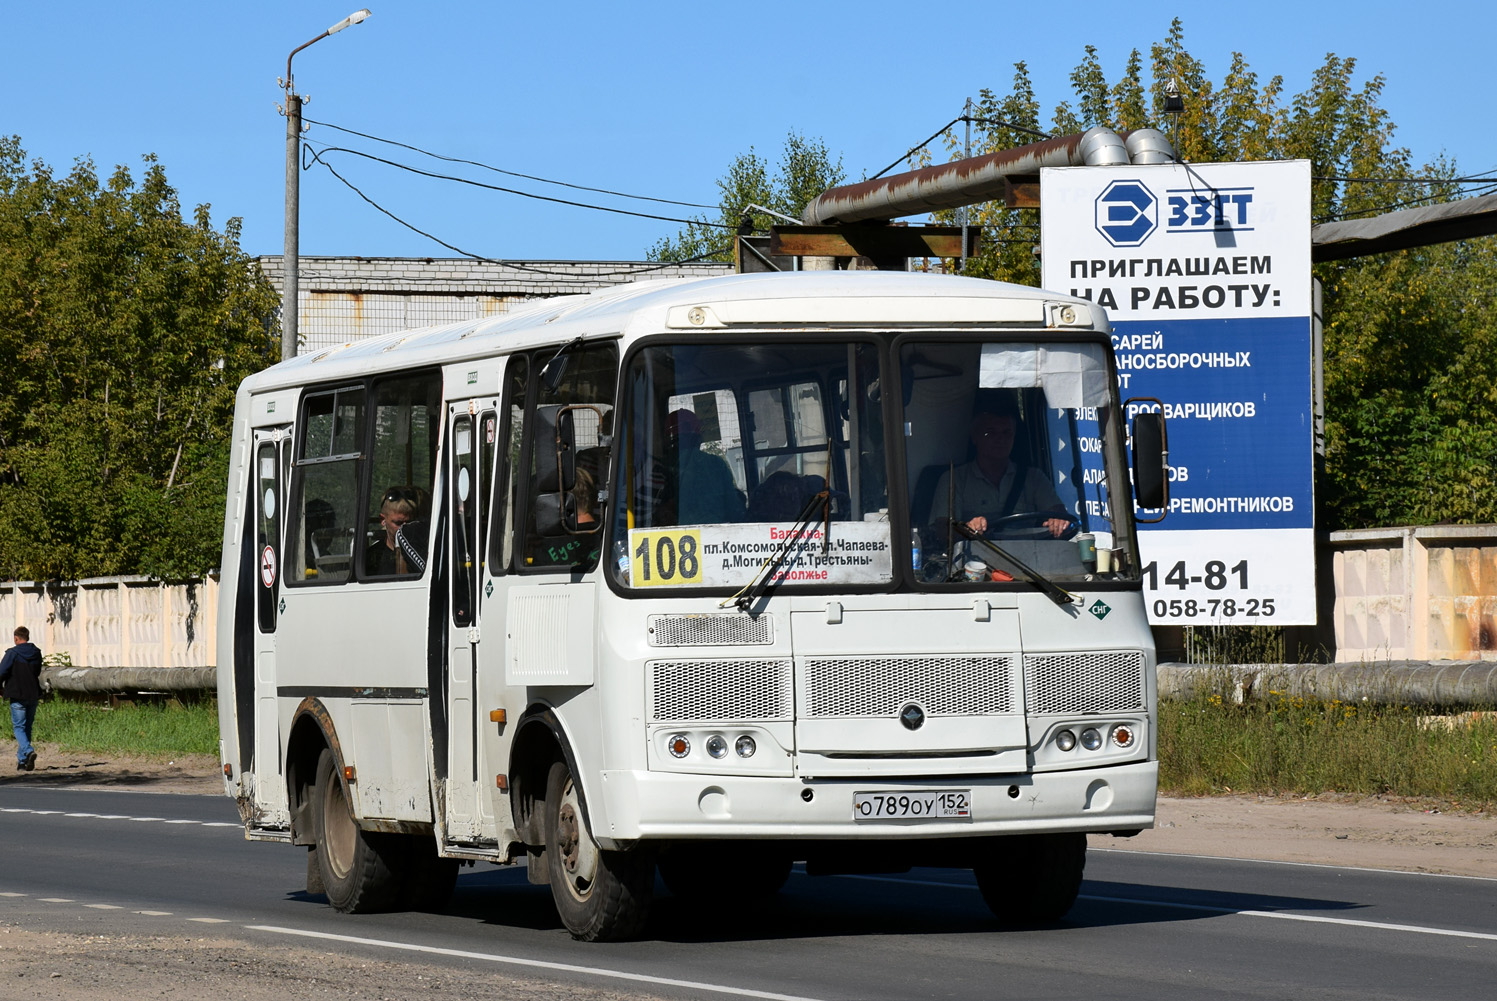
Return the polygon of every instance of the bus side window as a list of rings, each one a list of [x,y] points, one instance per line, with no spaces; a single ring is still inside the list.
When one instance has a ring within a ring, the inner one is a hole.
[[[369,469],[365,530],[361,538],[361,577],[418,576],[424,571],[431,528],[431,491],[434,480],[438,432],[441,421],[441,380],[438,371],[379,380],[374,383],[373,441]]]
[[[587,473],[592,485],[601,488],[607,479],[613,406],[618,362],[617,345],[612,342],[579,345],[570,349],[562,380],[553,393],[537,381],[534,405],[589,405],[571,412],[578,469]],[[602,544],[601,533],[569,534],[560,537],[542,535],[535,529],[535,503],[540,492],[533,449],[542,445],[533,442],[527,482],[526,531],[522,551],[525,568],[538,570],[563,568],[583,573],[597,566]],[[554,352],[539,352],[535,364],[542,365]]]
[[[501,403],[502,422],[500,426],[496,462],[491,479],[495,524],[489,536],[489,565],[493,574],[507,573],[513,569],[513,553],[517,514],[526,477],[519,475],[524,437],[529,365],[526,355],[515,355],[510,358],[504,382],[504,397]]]
[[[364,391],[360,385],[307,395],[300,422],[294,487],[295,501],[291,506],[283,557],[284,575],[288,581],[320,584],[341,583],[349,578],[357,533],[359,474],[364,434]]]

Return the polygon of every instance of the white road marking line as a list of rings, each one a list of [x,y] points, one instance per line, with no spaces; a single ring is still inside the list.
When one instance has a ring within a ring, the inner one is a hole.
[[[770,1001],[815,1001],[810,998],[729,986],[632,973],[624,971],[461,950],[418,945],[409,943],[358,937],[274,926],[246,925],[251,930],[385,948],[396,950],[484,961],[538,969],[590,975],[641,983],[690,989]]]
[[[190,922],[210,924],[225,923],[229,923],[229,919],[223,919],[202,917],[185,919]]]
[[[1103,902],[1181,909],[1228,915],[1232,914],[1301,922],[1331,924],[1361,928],[1406,932],[1446,937],[1467,938],[1497,942],[1497,934],[1464,931],[1423,926],[1291,913],[1241,909],[1153,900],[1080,895],[1079,899]]]
[[[189,819],[169,819],[161,817],[135,816],[116,814],[100,814],[85,812],[66,812],[55,810],[41,810],[26,808],[0,808],[0,812],[9,813],[28,814],[38,816],[59,815],[71,818],[83,819],[122,820],[147,823],[161,823],[179,825],[193,825],[205,827],[240,828],[241,823],[225,822],[206,822]]]
[[[160,911],[156,910],[138,910],[133,912],[140,915],[151,916],[171,916],[173,912]]]
[[[1492,941],[1497,941],[1497,933],[1472,932],[1424,926],[1282,912],[1265,911],[1134,898],[1124,898],[1079,894],[1078,899],[1102,902],[1181,909],[1225,915],[1238,915],[1314,923],[1332,924],[1353,927]],[[977,891],[975,885],[939,881],[880,876],[850,875],[841,878],[900,883]]]
[[[10,897],[14,898],[27,896],[27,894],[18,892],[4,891],[6,892],[0,892],[0,897]]]
[[[74,902],[73,898],[43,897],[45,898],[37,898],[40,902],[59,903],[69,903]]]
[[[1088,848],[1089,852],[1098,852],[1123,855],[1140,855],[1169,858],[1187,858],[1203,860],[1257,863],[1267,865],[1278,865],[1409,876],[1418,876],[1448,879],[1464,879],[1497,882],[1497,877],[1487,877],[1458,874],[1347,865],[1228,856],[1205,855],[1185,853],[1150,851],[1138,849],[1114,848]]]
[[[123,909],[121,906],[108,904],[85,904],[85,908],[104,910],[116,910]]]

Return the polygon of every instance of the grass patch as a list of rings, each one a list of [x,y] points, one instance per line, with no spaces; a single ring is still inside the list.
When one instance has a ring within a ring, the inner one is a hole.
[[[1266,697],[1238,705],[1216,693],[1187,700],[1161,700],[1159,707],[1160,789],[1185,796],[1235,793],[1313,795],[1327,793],[1440,800],[1472,810],[1497,806],[1497,717],[1488,712],[1440,726],[1417,708],[1324,701],[1270,691]]]
[[[123,704],[115,707],[99,702],[60,696],[42,703],[38,708],[33,734],[36,740],[59,744],[63,750],[80,752],[178,755],[193,753],[218,754],[218,723],[216,701],[211,699],[185,704],[176,702]],[[8,724],[1,729],[10,736]]]

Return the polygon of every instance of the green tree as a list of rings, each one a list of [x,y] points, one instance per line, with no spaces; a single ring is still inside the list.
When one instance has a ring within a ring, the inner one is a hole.
[[[735,158],[727,173],[716,182],[720,192],[720,212],[715,220],[702,215],[678,232],[675,238],[663,238],[646,251],[647,260],[674,261],[700,259],[730,262],[733,258],[733,238],[746,216],[751,222],[754,232],[765,233],[776,221],[768,214],[748,208],[752,204],[797,219],[806,204],[826,189],[842,183],[845,178],[840,156],[834,163],[822,139],[810,139],[792,130],[787,135],[779,163],[774,168],[752,148]]]
[[[0,355],[8,360],[7,392],[0,394],[0,577],[50,579],[128,573],[177,577],[212,569],[218,563],[234,391],[241,378],[278,359],[277,301],[272,287],[239,246],[239,219],[216,231],[203,204],[188,222],[159,162],[147,155],[139,185],[122,166],[103,181],[87,159],[59,178],[43,161],[28,161],[18,137],[0,138]]]

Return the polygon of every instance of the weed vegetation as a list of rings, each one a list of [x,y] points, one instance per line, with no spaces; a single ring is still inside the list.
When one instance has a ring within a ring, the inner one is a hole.
[[[161,755],[197,753],[216,754],[218,750],[218,724],[216,702],[210,699],[184,704],[179,702],[122,704],[112,707],[106,703],[61,696],[43,702],[38,709],[34,734],[37,740],[58,743],[64,751]]]
[[[1217,693],[1186,700],[1161,700],[1159,707],[1160,791],[1180,796],[1230,793],[1315,795],[1325,793],[1438,800],[1470,810],[1497,807],[1497,713],[1477,711],[1432,718],[1415,708],[1313,699],[1272,691],[1239,704]]]

